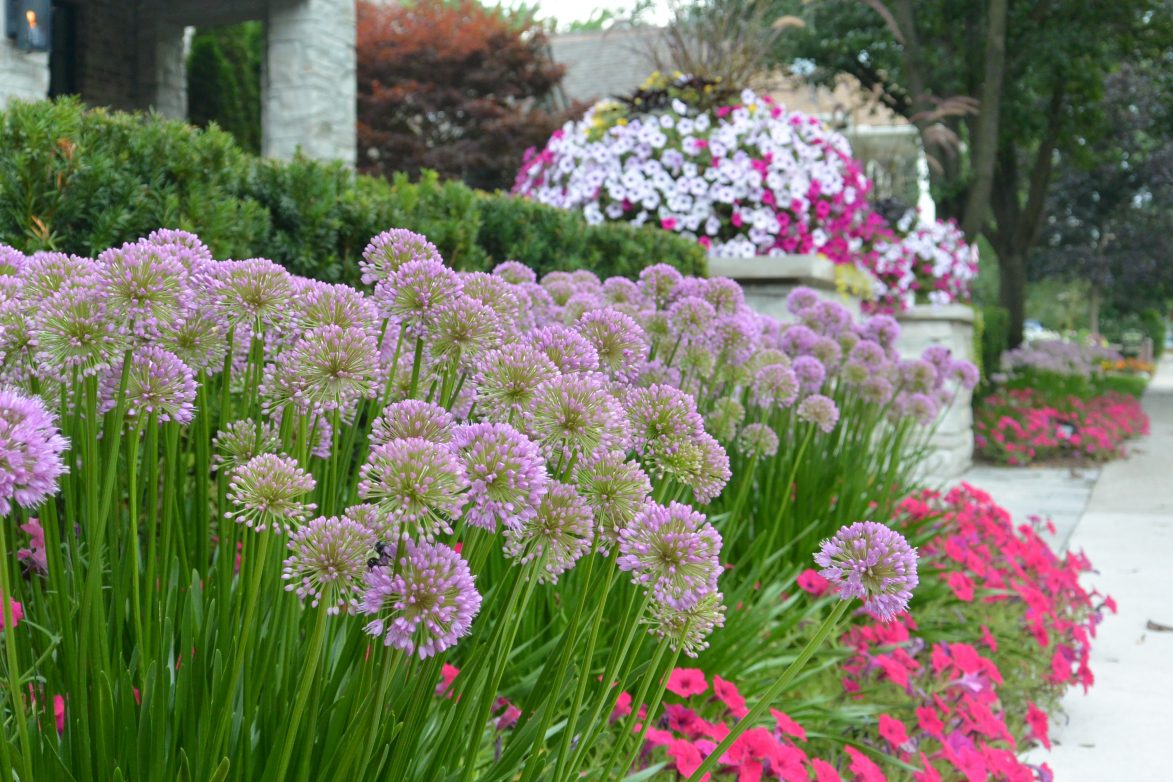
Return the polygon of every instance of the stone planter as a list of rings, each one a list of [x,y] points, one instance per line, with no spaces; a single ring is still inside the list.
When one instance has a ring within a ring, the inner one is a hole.
[[[711,277],[728,277],[738,282],[743,288],[747,305],[757,312],[784,322],[795,320],[786,307],[786,297],[795,288],[803,286],[813,289],[822,297],[839,302],[858,316],[860,309],[860,299],[839,291],[836,280],[835,265],[821,255],[784,255],[780,256],[759,256],[739,258],[709,257],[708,272]]]
[[[902,331],[896,347],[905,358],[918,358],[925,348],[934,345],[946,346],[955,358],[974,362],[974,312],[970,306],[953,304],[940,306],[918,305],[898,315]],[[951,406],[943,412],[936,431],[930,443],[932,450],[924,467],[925,475],[943,479],[956,478],[972,465],[973,441],[972,392],[961,387]]]

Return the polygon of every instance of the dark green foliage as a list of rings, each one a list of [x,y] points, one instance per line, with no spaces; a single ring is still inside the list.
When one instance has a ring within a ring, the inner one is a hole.
[[[233,136],[241,147],[251,152],[259,153],[261,146],[261,66],[264,50],[264,35],[262,22],[249,21],[238,25],[198,29],[193,37],[187,65],[189,120],[197,126],[206,127],[213,122]]]
[[[415,183],[400,173],[391,181],[358,175],[336,162],[261,160],[241,151],[228,134],[214,127],[203,130],[162,118],[85,109],[77,100],[11,104],[0,116],[0,224],[0,241],[27,252],[46,249],[88,255],[145,235],[161,226],[195,231],[219,258],[269,257],[297,273],[333,282],[358,283],[358,259],[370,237],[390,227],[406,227],[429,236],[450,264],[463,270],[488,270],[504,260],[519,260],[541,273],[555,269],[590,269],[603,277],[620,274],[634,277],[645,266],[664,261],[692,274],[704,273],[705,257],[700,245],[654,228],[637,229],[621,224],[590,226],[579,215],[498,194],[485,194],[425,171]]]
[[[1153,343],[1153,359],[1159,359],[1164,351],[1166,332],[1166,319],[1158,310],[1150,308],[1145,310],[1140,313],[1141,326]]]
[[[982,377],[984,384],[989,382],[989,377],[1000,370],[1000,358],[1003,352],[1009,348],[1009,313],[1005,308],[998,306],[988,306],[982,308],[980,314],[982,325],[981,337],[980,366]]]
[[[1143,375],[1127,374],[1109,374],[1095,379],[1093,385],[1097,396],[1113,392],[1125,394],[1140,398],[1148,385],[1149,378]]]

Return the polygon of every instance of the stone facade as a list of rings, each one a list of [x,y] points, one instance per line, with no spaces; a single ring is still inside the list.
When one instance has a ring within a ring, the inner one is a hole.
[[[899,315],[901,330],[898,347],[902,355],[909,358],[919,357],[925,348],[938,344],[949,349],[954,358],[975,362],[973,308],[963,305],[954,304],[941,306],[919,305]],[[926,475],[936,479],[951,479],[960,475],[971,466],[974,444],[971,390],[960,389],[951,406],[942,412],[930,443],[931,451],[924,468]]]
[[[21,51],[10,39],[0,37],[0,109],[11,99],[34,100],[45,97],[49,88],[48,54]]]

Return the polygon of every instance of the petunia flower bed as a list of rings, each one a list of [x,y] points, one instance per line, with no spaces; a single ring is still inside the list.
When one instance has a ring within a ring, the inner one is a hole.
[[[371,293],[296,277],[268,260],[217,261],[192,234],[165,230],[91,258],[4,251],[7,273],[0,276],[0,461],[4,527],[0,530],[5,732],[0,767],[23,778],[314,779],[355,775],[394,779],[616,778],[632,767],[643,744],[632,724],[612,725],[615,694],[626,690],[654,713],[681,658],[729,649],[752,616],[772,623],[776,592],[815,551],[844,599],[790,617],[812,634],[779,642],[794,658],[723,740],[731,744],[800,676],[819,661],[854,605],[885,619],[900,613],[915,583],[915,555],[888,526],[938,411],[976,371],[938,348],[910,361],[896,354],[897,323],[884,315],[859,321],[802,289],[789,300],[797,322],[785,327],[749,311],[735,282],[684,277],[668,266],[650,266],[635,280],[556,272],[538,281],[526,266],[505,262],[492,273],[455,273],[423,236],[395,229],[372,239],[360,270]]]

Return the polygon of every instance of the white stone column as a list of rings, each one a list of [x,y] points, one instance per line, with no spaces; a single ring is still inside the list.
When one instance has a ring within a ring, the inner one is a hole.
[[[956,304],[942,306],[918,305],[897,316],[902,330],[896,347],[905,358],[917,358],[929,346],[940,345],[950,349],[953,358],[975,362],[974,331],[974,313],[972,307]],[[930,444],[931,450],[923,469],[926,475],[936,479],[949,479],[959,476],[972,465],[973,439],[972,392],[960,387],[951,406],[942,413]]]
[[[142,43],[144,55],[141,61],[140,79],[141,105],[149,106],[161,115],[168,118],[186,120],[188,107],[186,61],[192,30],[181,25],[159,19],[152,14],[153,19],[158,20],[153,24],[143,23],[141,28],[142,34],[148,37]]]
[[[26,52],[19,49],[12,40],[2,36],[0,40],[0,109],[13,99],[28,100],[45,99],[48,94],[50,73],[48,63],[48,54],[44,52]],[[0,8],[0,33],[2,33],[3,12]]]
[[[816,255],[784,255],[740,258],[709,257],[708,272],[710,277],[728,277],[735,280],[742,286],[747,305],[756,312],[787,323],[796,319],[786,308],[786,298],[795,288],[805,286],[813,289],[823,298],[836,301],[846,307],[858,318],[860,311],[860,299],[840,290],[837,282],[834,263],[822,256]]]
[[[299,149],[308,157],[318,159],[339,159],[353,166],[356,153],[356,110],[355,9],[354,0],[272,0],[266,22],[266,49],[262,77],[262,151],[265,155],[287,159],[293,157]]]

